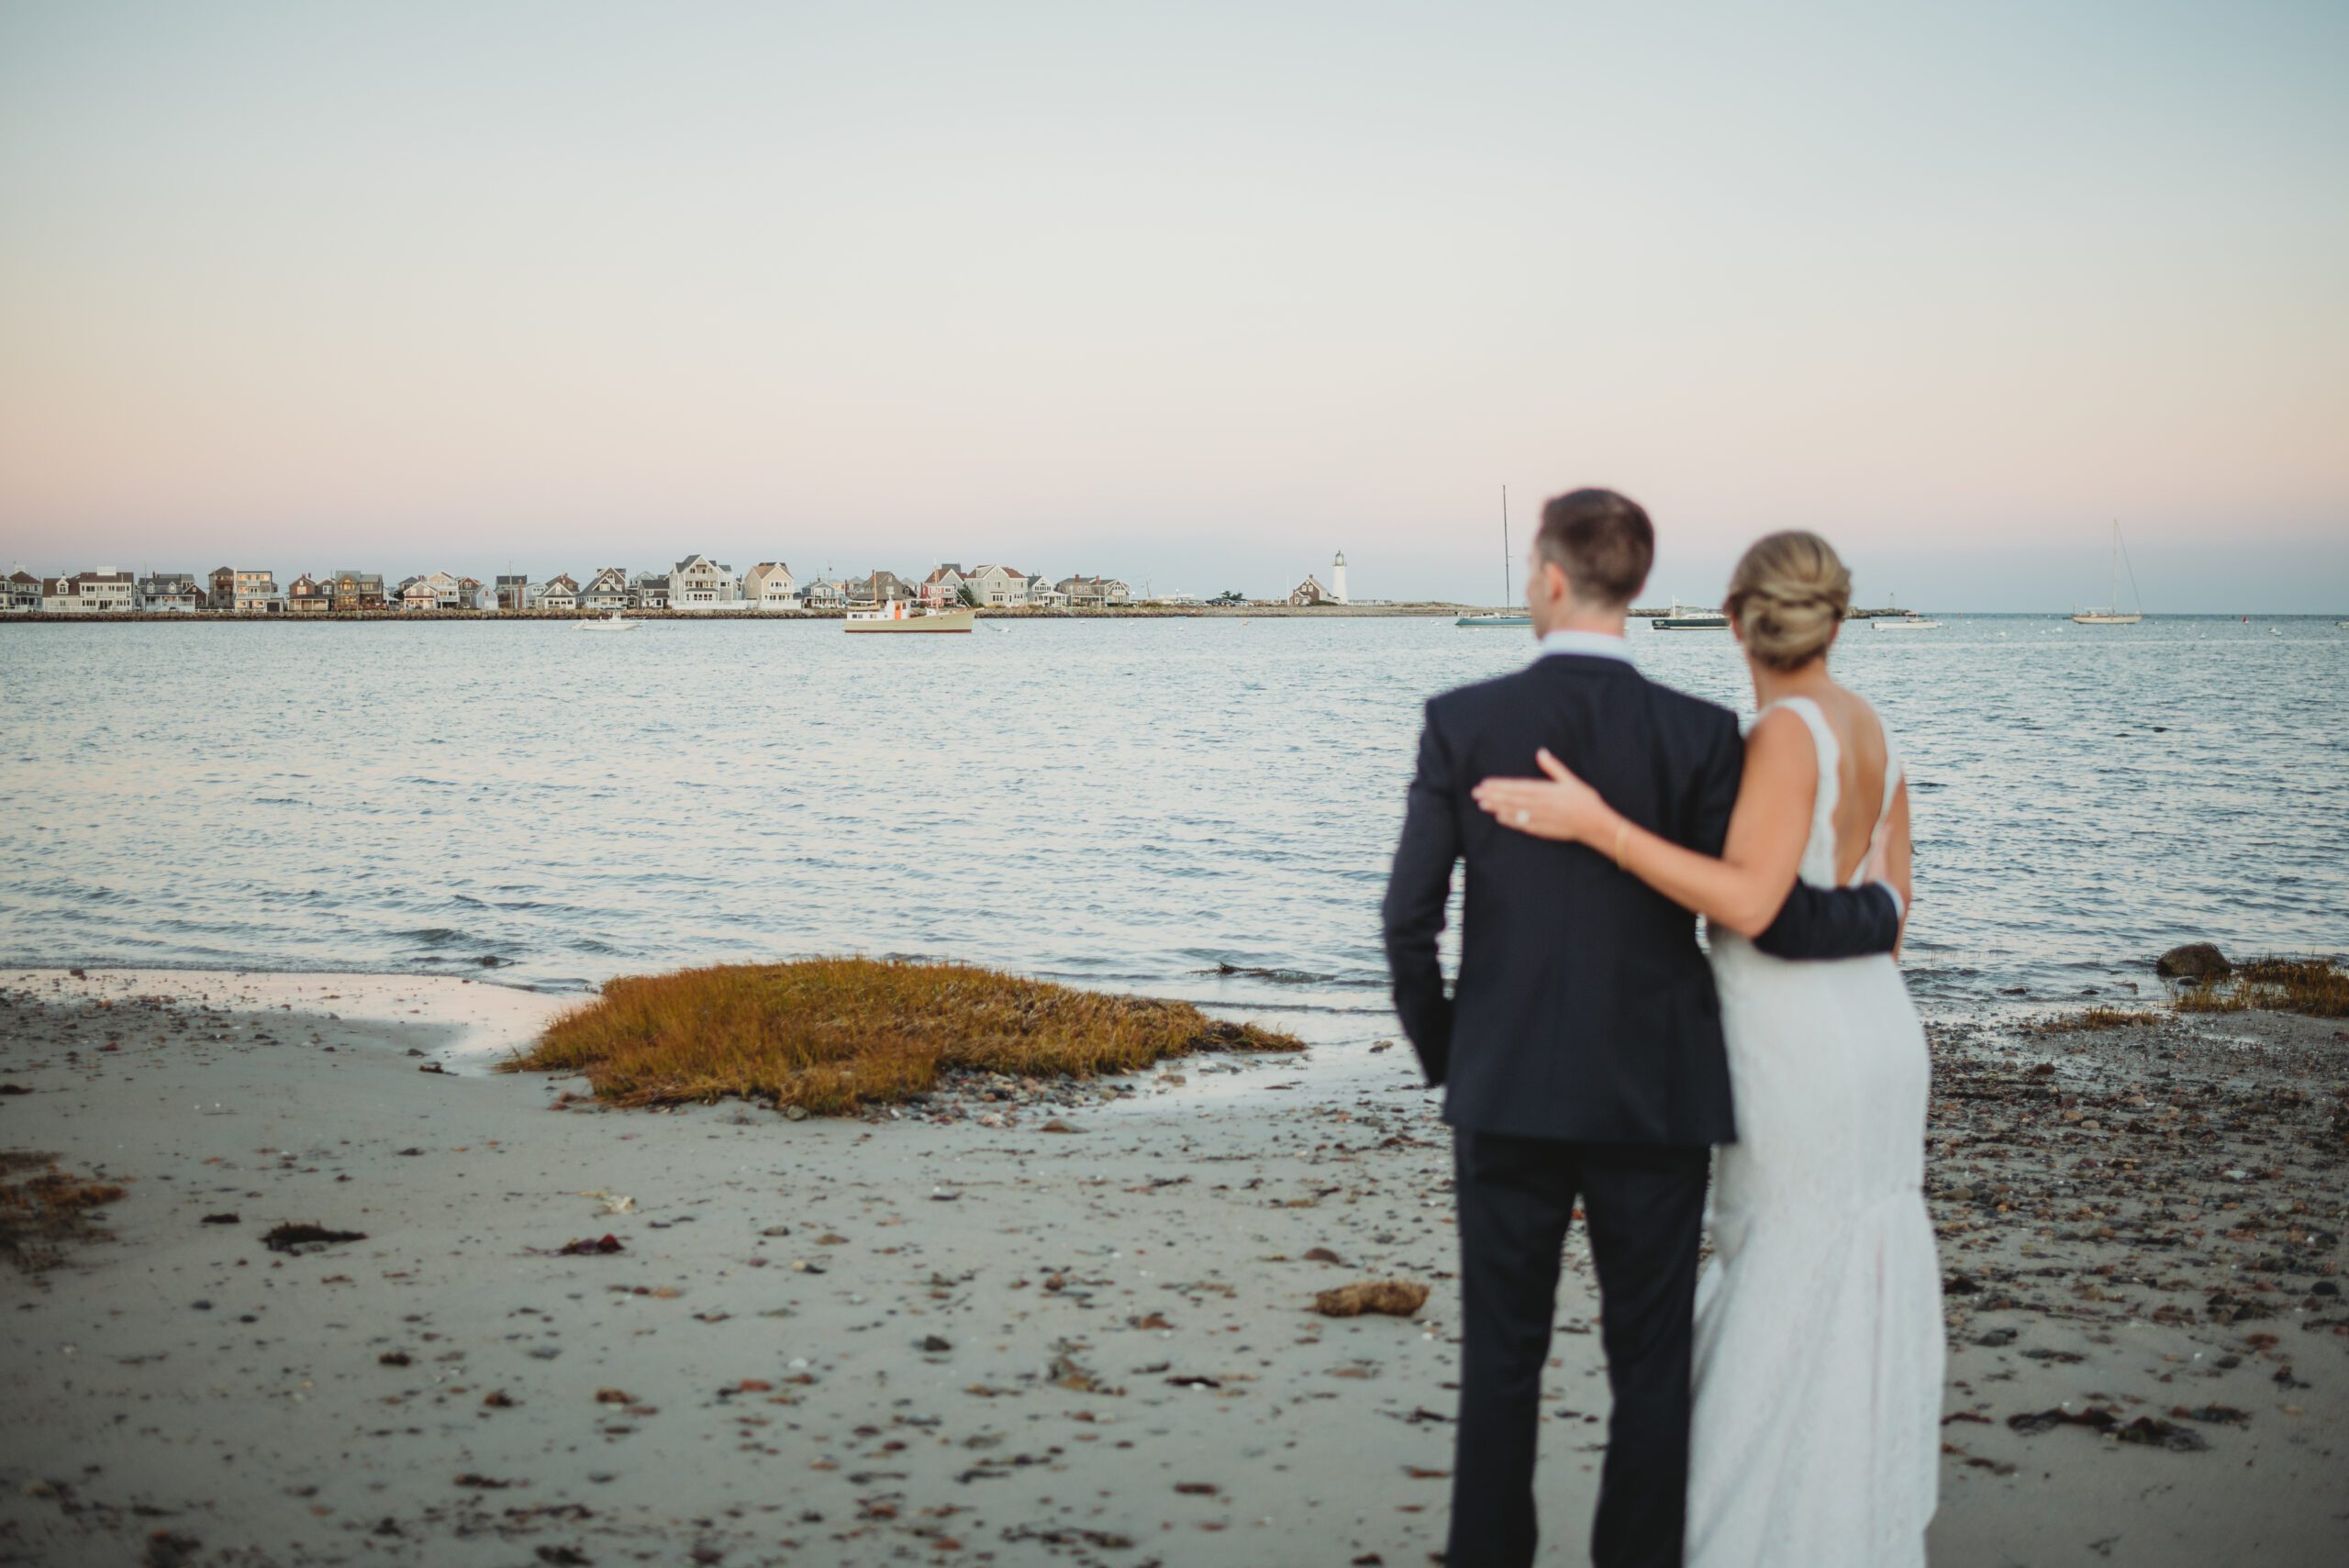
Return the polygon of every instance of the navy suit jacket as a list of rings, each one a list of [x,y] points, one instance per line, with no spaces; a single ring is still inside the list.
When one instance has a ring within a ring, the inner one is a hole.
[[[1730,711],[1649,681],[1625,661],[1555,652],[1516,673],[1431,699],[1382,917],[1395,1006],[1431,1084],[1445,1084],[1444,1119],[1467,1131],[1656,1146],[1732,1142],[1735,1124],[1713,975],[1697,940],[1696,917],[1587,847],[1539,839],[1504,828],[1475,805],[1469,792],[1485,777],[1538,775],[1534,751],[1545,746],[1627,817],[1664,838],[1708,854],[1720,854],[1742,777],[1744,743]],[[1841,958],[1891,951],[1899,924],[1892,896],[1881,886],[1822,891],[1799,884],[1758,946],[1783,958]],[[1461,967],[1455,989],[1447,994],[1437,956],[1455,862],[1465,862]]]

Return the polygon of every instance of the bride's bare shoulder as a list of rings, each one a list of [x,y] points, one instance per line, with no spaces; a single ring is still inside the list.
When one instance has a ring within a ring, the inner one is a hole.
[[[1816,752],[1807,725],[1800,715],[1782,706],[1762,714],[1744,738],[1749,769],[1772,762],[1786,763],[1798,761],[1815,766]]]
[[[1879,757],[1888,747],[1888,733],[1879,714],[1863,695],[1839,683],[1834,686],[1842,708],[1842,739],[1847,749],[1865,757]]]

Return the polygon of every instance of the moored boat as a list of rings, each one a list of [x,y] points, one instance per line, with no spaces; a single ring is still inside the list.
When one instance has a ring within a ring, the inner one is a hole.
[[[1463,615],[1455,619],[1456,628],[1498,629],[1531,628],[1531,614],[1505,610]],[[1517,597],[1513,589],[1512,561],[1509,542],[1506,484],[1501,487],[1501,529],[1503,540],[1504,579],[1504,604],[1514,602]]]
[[[893,599],[885,605],[873,610],[849,612],[842,622],[845,632],[884,632],[967,633],[973,630],[975,617],[971,609],[922,609]]]
[[[2119,608],[2117,588],[2123,558],[2123,548],[2116,518],[2112,527],[2112,561],[2108,606],[2101,607],[2090,607],[2073,614],[2070,618],[2075,623],[2085,625],[2135,625],[2143,620],[2142,607],[2133,612],[2123,612]],[[2130,570],[2134,595],[2133,566]]]
[[[1716,610],[1683,606],[1676,599],[1668,613],[1652,617],[1650,624],[1654,630],[1722,630],[1729,628],[1728,617]]]
[[[574,623],[574,629],[600,631],[629,631],[637,629],[644,623],[640,621],[626,619],[617,611],[613,611],[604,619],[583,619]]]
[[[1910,612],[1898,615],[1872,617],[1871,623],[1876,630],[1909,630],[1938,629],[1942,623]]]

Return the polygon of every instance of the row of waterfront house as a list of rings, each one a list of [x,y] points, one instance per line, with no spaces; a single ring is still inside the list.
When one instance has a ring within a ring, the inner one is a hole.
[[[1119,580],[1076,574],[1055,581],[998,564],[941,564],[918,582],[881,569],[858,577],[799,581],[785,562],[762,562],[742,573],[696,553],[658,574],[607,566],[581,580],[565,572],[536,583],[525,575],[496,575],[492,583],[442,572],[408,577],[389,587],[382,574],[351,571],[299,575],[281,592],[272,571],[219,567],[202,578],[184,573],[133,573],[110,569],[43,578],[18,568],[0,583],[0,613],[224,612],[296,615],[396,611],[536,611],[562,614],[651,611],[838,610],[899,601],[941,606],[1108,608],[1134,602],[1128,584]]]

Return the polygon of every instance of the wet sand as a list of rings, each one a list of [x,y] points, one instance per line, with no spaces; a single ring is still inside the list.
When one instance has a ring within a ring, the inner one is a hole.
[[[796,1120],[733,1103],[667,1114],[596,1109],[579,1081],[473,1072],[563,1001],[445,979],[61,975],[0,975],[0,1150],[39,1150],[128,1190],[99,1219],[113,1233],[38,1276],[0,1265],[0,1562],[584,1562],[1426,1563],[1442,1544],[1457,1356],[1448,1138],[1407,1049],[1317,1048],[1304,1060],[1182,1062],[1100,1091],[1003,1097],[867,1120]],[[2254,1015],[2085,1035],[1939,1029],[1931,1180],[1953,1322],[1943,1505],[1931,1540],[1937,1563],[2332,1562],[2349,1535],[2349,1313],[2335,1292],[2346,1186],[2338,1095],[2349,1051],[2330,1025]],[[1607,1407],[1586,1257],[1571,1246],[1542,1437],[1545,1562],[1581,1563]],[[1419,1318],[1323,1319],[1308,1310],[1317,1289],[1385,1274],[1434,1286]],[[2165,1422],[2146,1444],[2076,1424],[2013,1429],[2009,1420],[2066,1407]],[[289,1220],[365,1236],[286,1255],[262,1238]],[[563,1244],[610,1234],[618,1251],[563,1255]]]

